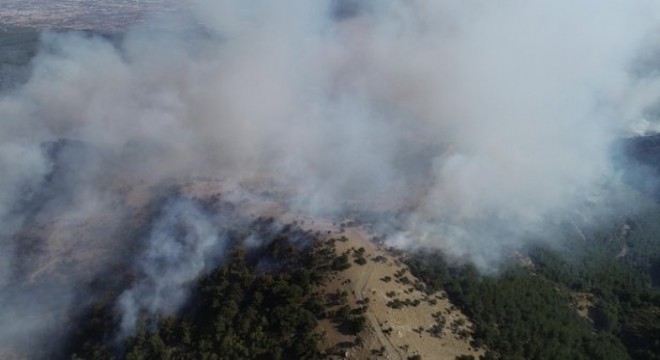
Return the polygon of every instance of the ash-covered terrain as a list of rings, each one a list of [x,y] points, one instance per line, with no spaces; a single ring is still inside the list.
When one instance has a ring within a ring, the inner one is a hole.
[[[653,1],[594,3],[588,0],[541,3],[515,0],[498,5],[477,1],[233,1],[8,1],[0,12],[0,359],[660,359],[660,248],[658,79],[658,6]]]

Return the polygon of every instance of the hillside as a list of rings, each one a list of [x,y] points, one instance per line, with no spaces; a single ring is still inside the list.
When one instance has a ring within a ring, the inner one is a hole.
[[[237,239],[230,240],[237,246],[225,264],[198,280],[202,286],[221,272],[224,285],[243,294],[225,295],[195,295],[179,317],[161,320],[175,322],[196,317],[197,311],[214,312],[199,309],[205,302],[236,298],[240,313],[254,311],[265,316],[265,309],[247,310],[255,291],[263,293],[267,303],[283,301],[287,304],[300,306],[315,316],[314,327],[303,327],[301,333],[288,339],[292,344],[281,349],[283,358],[344,358],[359,359],[374,358],[406,359],[410,356],[420,355],[424,358],[454,359],[459,354],[478,354],[469,346],[471,329],[470,323],[446,298],[442,291],[426,295],[423,285],[408,273],[400,258],[382,249],[368,238],[368,228],[347,222],[304,218],[284,211],[273,202],[247,201],[249,194],[236,198],[237,189],[222,182],[206,180],[187,184],[181,188],[181,193],[217,209],[226,209],[256,217]],[[85,327],[71,352],[87,359],[106,345],[102,339],[111,337],[113,325],[111,310],[100,329]],[[129,358],[140,352],[157,354],[170,352],[176,358],[200,355],[188,347],[178,338],[166,338],[158,331],[163,340],[163,349],[153,349],[137,338],[129,338]],[[266,281],[264,276],[286,283],[303,292],[299,295],[269,295],[281,300],[268,300],[269,291],[281,291],[273,289],[252,289],[254,281]],[[277,342],[239,355],[228,348],[218,352],[230,359],[235,357],[260,358],[280,348],[282,339],[276,337]],[[310,352],[305,355],[294,350],[299,341],[309,342]],[[277,318],[274,333],[289,332],[277,327],[284,325]],[[249,348],[254,347],[238,332],[239,341]],[[89,331],[107,333],[102,337],[90,337]],[[256,245],[249,242],[256,236],[264,242]],[[227,278],[229,268],[233,272],[241,270],[245,275],[234,274]],[[187,320],[197,327],[197,320]]]
[[[658,354],[657,339],[660,294],[651,284],[657,272],[658,251],[651,226],[660,215],[652,212],[610,235],[588,237],[588,243],[601,243],[599,247],[576,245],[575,257],[562,259],[559,253],[547,248],[529,249],[528,258],[496,275],[480,275],[472,266],[449,263],[441,254],[430,252],[407,254],[384,247],[372,226],[352,219],[310,218],[291,212],[277,202],[278,192],[271,192],[267,198],[257,194],[254,184],[246,187],[219,180],[197,180],[148,191],[138,187],[126,192],[126,198],[144,214],[134,218],[123,233],[129,236],[152,233],[172,204],[188,203],[210,218],[221,222],[216,224],[227,237],[223,242],[212,244],[206,251],[222,246],[219,258],[183,282],[168,282],[167,277],[179,277],[179,272],[159,274],[165,281],[161,299],[147,297],[147,304],[185,291],[190,293],[179,309],[142,307],[133,331],[122,336],[124,317],[118,307],[127,292],[155,289],[145,267],[125,266],[120,258],[90,279],[95,289],[86,295],[96,299],[69,312],[59,330],[67,335],[57,358],[93,359],[139,358],[298,359],[414,359],[523,358],[532,359],[551,358],[656,359]],[[27,281],[36,284],[52,280],[76,267],[96,267],[93,259],[103,256],[104,250],[89,244],[84,248],[62,247],[55,232],[38,242],[58,251],[47,251],[57,257],[41,259]],[[196,241],[192,219],[181,213],[182,219],[171,229],[181,241]],[[184,261],[198,261],[186,254],[174,257],[158,252],[147,256],[177,268]],[[89,218],[78,224],[67,224],[68,233],[85,234],[97,220]],[[129,253],[150,254],[149,243],[129,245]],[[31,231],[34,241],[49,233],[49,229]],[[32,353],[30,358],[51,357],[52,353]],[[19,349],[4,349],[5,354],[20,353]],[[59,261],[67,256],[67,268]],[[630,249],[621,256],[622,245]]]

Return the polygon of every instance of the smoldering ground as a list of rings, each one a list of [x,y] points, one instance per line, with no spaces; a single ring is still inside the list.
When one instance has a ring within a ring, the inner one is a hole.
[[[38,54],[30,61],[28,79],[4,91],[0,100],[0,206],[1,232],[0,279],[2,303],[0,349],[26,342],[47,320],[56,323],[70,310],[85,291],[81,289],[135,243],[152,250],[134,258],[137,271],[145,276],[130,293],[151,292],[161,285],[149,279],[151,260],[165,267],[171,262],[157,235],[112,236],[141,203],[139,190],[169,178],[182,180],[194,175],[236,180],[268,179],[276,187],[289,189],[286,204],[306,214],[338,214],[346,209],[399,214],[398,231],[388,243],[405,248],[434,247],[486,269],[495,269],[510,250],[532,241],[559,242],[557,228],[568,222],[584,228],[643,207],[643,198],[622,179],[627,166],[611,154],[618,139],[657,127],[658,79],[650,49],[657,46],[659,5],[652,1],[506,1],[495,3],[483,1],[236,1],[203,1],[181,10],[178,17],[169,16],[127,31],[118,42],[88,33],[42,33]],[[204,213],[189,209],[179,214],[198,225],[189,225],[195,235],[177,246],[195,248],[191,255],[202,262],[222,247],[222,237]],[[36,287],[47,294],[28,304],[22,300],[40,294],[17,285],[53,271],[55,263],[60,282],[56,289]],[[174,266],[173,286],[182,286],[207,266],[193,268]],[[58,161],[43,146],[63,140],[78,142],[85,150],[72,146]],[[35,236],[35,254],[25,256],[24,235],[36,222],[48,236]],[[175,311],[176,298],[170,303],[145,307],[156,311]],[[81,249],[95,249],[94,261],[82,260]],[[78,232],[74,230],[89,223],[104,224]],[[124,295],[126,305],[139,296]]]

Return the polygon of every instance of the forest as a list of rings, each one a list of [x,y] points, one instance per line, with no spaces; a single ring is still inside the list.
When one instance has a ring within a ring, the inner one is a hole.
[[[589,234],[584,238],[577,236],[564,242],[567,247],[561,250],[553,249],[548,246],[537,246],[526,250],[531,263],[514,262],[497,275],[482,275],[471,265],[451,264],[438,253],[412,255],[406,260],[412,272],[426,283],[429,292],[444,288],[452,302],[468,315],[475,326],[474,341],[476,346],[485,346],[487,359],[660,359],[660,289],[658,283],[660,272],[660,211],[656,208],[609,229]]]
[[[332,272],[350,266],[343,257],[335,255],[332,241],[313,241],[314,234],[289,225],[271,234],[273,219],[259,219],[250,229],[269,241],[257,249],[247,250],[241,245],[247,234],[236,234],[233,250],[223,264],[210,273],[199,278],[188,303],[179,314],[155,319],[143,318],[136,334],[117,342],[118,319],[112,305],[116,302],[116,294],[108,294],[105,300],[96,303],[80,316],[80,321],[61,357],[75,359],[317,359],[331,353],[318,348],[322,334],[314,333],[318,319],[329,317],[344,334],[356,334],[363,330],[366,320],[359,310],[347,306],[343,294],[321,294],[313,290]]]

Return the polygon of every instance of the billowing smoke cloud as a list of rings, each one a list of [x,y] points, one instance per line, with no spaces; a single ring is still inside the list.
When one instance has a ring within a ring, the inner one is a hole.
[[[577,227],[616,213],[626,202],[626,210],[635,209],[611,152],[613,144],[622,137],[659,128],[657,63],[654,58],[660,9],[656,1],[460,1],[456,0],[318,1],[201,1],[173,16],[140,26],[116,40],[83,33],[44,33],[27,82],[4,92],[0,100],[0,233],[0,283],[3,300],[10,298],[19,274],[35,272],[42,262],[16,267],[18,237],[34,204],[47,203],[39,212],[82,223],[107,215],[109,208],[118,220],[130,216],[141,199],[125,184],[155,184],[165,178],[216,177],[234,180],[265,180],[292,195],[286,204],[308,214],[334,214],[346,211],[397,214],[399,231],[389,242],[400,247],[431,246],[490,269],[510,250],[532,239],[551,241],[557,224],[574,223]],[[185,297],[186,285],[213,260],[223,241],[214,221],[193,206],[175,204],[150,235],[133,241],[145,242],[145,257],[135,265],[141,276],[121,298],[124,331],[130,332],[139,313],[173,312]],[[108,259],[113,257],[113,237],[82,236],[60,237],[55,256],[92,241]],[[16,344],[16,307],[1,307],[0,349]],[[65,139],[83,144],[74,156],[58,161],[43,146]],[[75,294],[82,277],[66,274],[62,291]],[[191,231],[181,236],[172,235],[181,220]],[[63,165],[79,175],[53,177]]]

